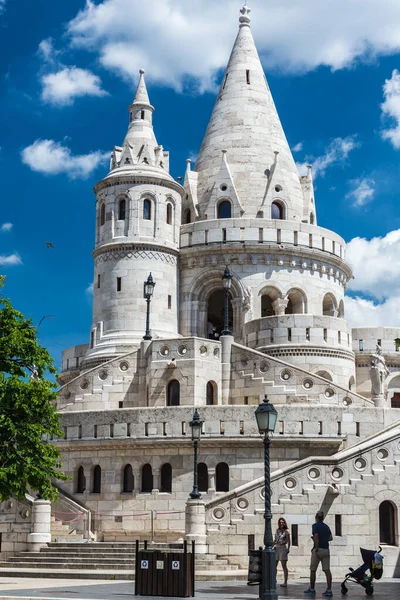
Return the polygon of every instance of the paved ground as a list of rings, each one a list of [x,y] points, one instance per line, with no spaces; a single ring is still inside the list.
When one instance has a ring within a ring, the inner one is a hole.
[[[10,600],[14,598],[44,599],[49,600],[55,599],[60,600],[129,600],[133,595],[133,582],[127,581],[122,582],[83,580],[75,583],[70,580],[59,580],[8,578],[0,579],[0,600]],[[248,587],[244,582],[196,582],[196,597],[200,600],[255,600],[258,596],[258,587]],[[376,582],[374,600],[400,600],[400,579]],[[305,581],[290,582],[287,589],[279,588],[278,592],[281,600],[304,600],[303,592],[307,585]],[[349,584],[348,600],[364,600],[368,598],[360,586]],[[321,594],[325,587],[322,581],[317,583],[316,599],[323,600]],[[339,584],[334,584],[334,597],[342,600]],[[140,596],[141,600],[154,600],[154,597],[148,597]],[[166,600],[175,600],[171,597]]]

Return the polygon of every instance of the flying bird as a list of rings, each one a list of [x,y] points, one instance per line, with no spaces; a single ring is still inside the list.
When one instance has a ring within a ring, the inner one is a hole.
[[[50,242],[44,242],[44,244],[48,247],[46,248],[51,248],[55,249],[55,246]]]

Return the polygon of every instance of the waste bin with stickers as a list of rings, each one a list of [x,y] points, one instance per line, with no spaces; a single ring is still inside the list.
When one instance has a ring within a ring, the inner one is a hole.
[[[140,549],[140,542],[136,539],[135,580],[135,595],[150,596],[191,597],[195,595],[194,587],[195,579],[195,543],[192,542],[191,552],[188,552],[187,543],[179,544],[159,544],[155,545],[144,542],[144,547]]]

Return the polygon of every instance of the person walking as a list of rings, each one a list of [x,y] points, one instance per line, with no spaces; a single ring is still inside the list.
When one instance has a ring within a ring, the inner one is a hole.
[[[303,593],[313,597],[316,593],[315,589],[316,573],[320,561],[326,577],[327,587],[326,591],[322,593],[323,596],[330,597],[333,595],[332,590],[332,577],[330,569],[330,556],[329,543],[333,538],[330,528],[324,523],[324,511],[318,511],[315,516],[315,522],[312,527],[312,537],[314,544],[312,549],[310,567],[310,587]]]
[[[290,551],[291,541],[287,523],[283,517],[278,520],[278,527],[275,534],[274,546],[275,550],[276,558],[276,566],[278,567],[279,562],[281,562],[282,567],[284,575],[284,582],[280,587],[287,587],[288,575],[288,570],[287,565],[288,555]]]

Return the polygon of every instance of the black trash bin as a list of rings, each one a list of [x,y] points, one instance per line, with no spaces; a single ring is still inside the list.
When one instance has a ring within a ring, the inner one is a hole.
[[[195,579],[195,546],[193,541],[192,546],[192,551],[188,553],[186,541],[183,545],[172,544],[173,547],[164,549],[156,548],[149,549],[146,542],[144,546],[141,550],[138,539],[136,543],[135,578],[135,595],[149,596],[192,597],[195,595],[194,589]]]

